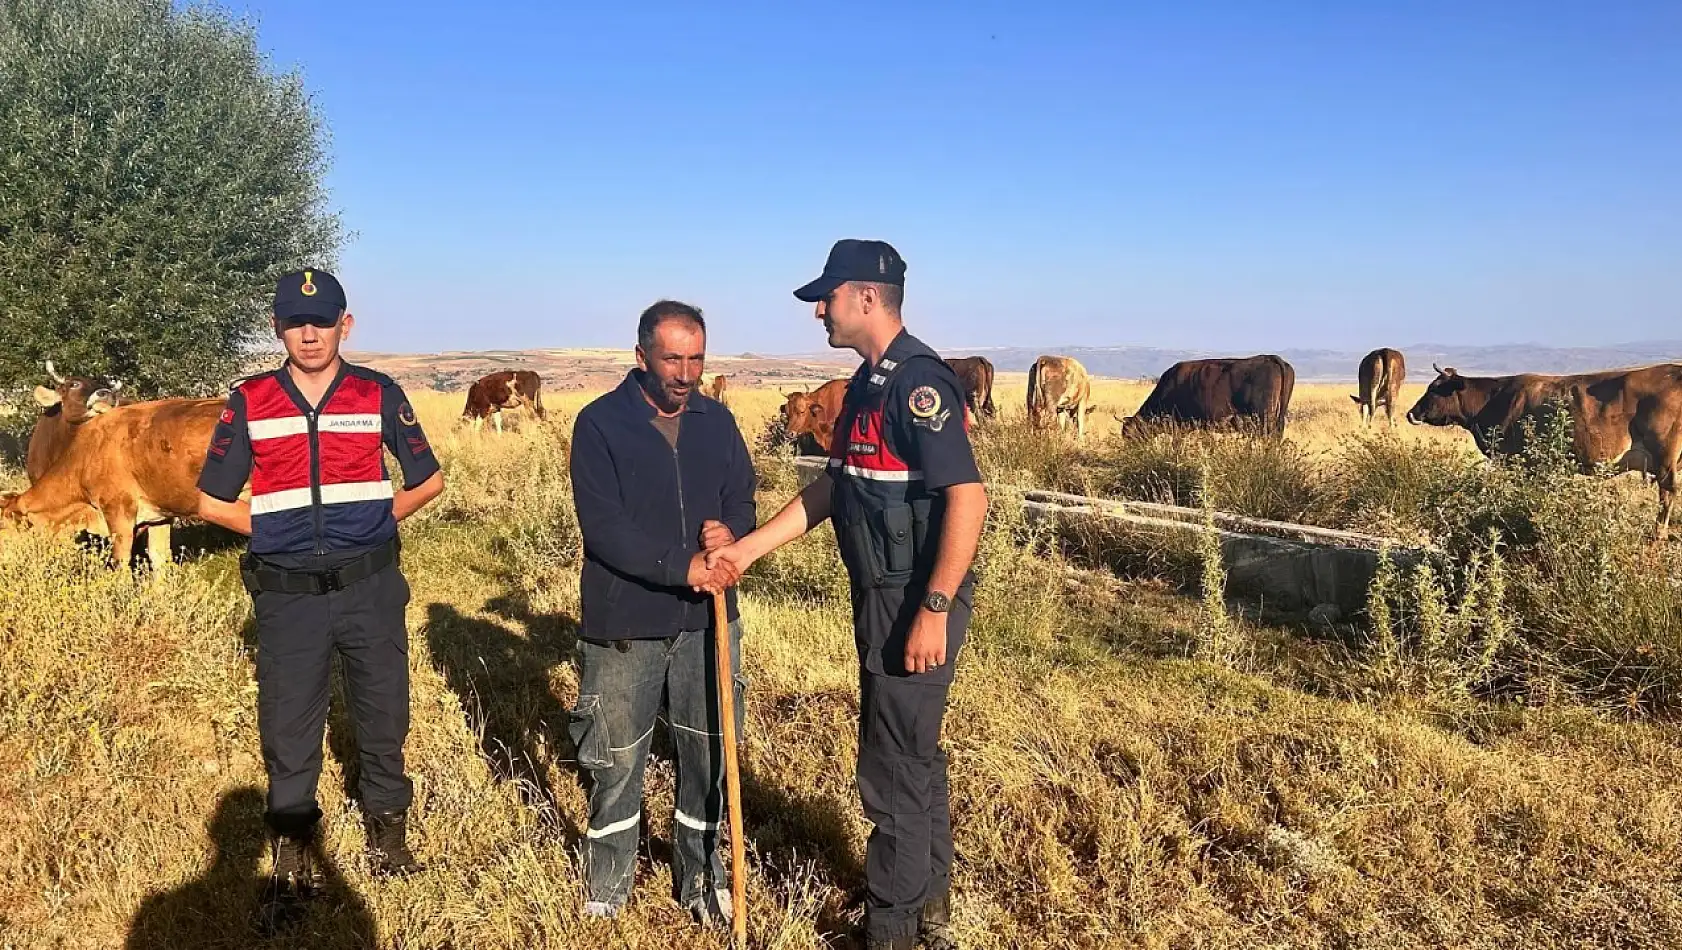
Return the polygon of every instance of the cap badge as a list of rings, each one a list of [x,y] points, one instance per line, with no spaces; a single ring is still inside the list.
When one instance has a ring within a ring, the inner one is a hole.
[[[304,273],[304,280],[300,290],[303,295],[308,296],[313,296],[318,291],[312,279],[314,272],[306,270]]]

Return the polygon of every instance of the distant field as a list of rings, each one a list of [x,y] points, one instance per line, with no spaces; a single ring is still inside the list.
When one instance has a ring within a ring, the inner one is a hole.
[[[1032,432],[1022,422],[1025,380],[1008,375],[996,394],[1004,417],[977,432],[978,453],[994,490],[974,626],[947,717],[957,841],[956,922],[968,948],[1666,948],[1682,946],[1681,633],[1676,606],[1677,558],[1642,543],[1651,490],[1635,482],[1499,469],[1477,460],[1465,435],[1413,427],[1363,432],[1346,386],[1299,385],[1286,443],[1185,435],[1122,443],[1108,412],[1131,413],[1147,387],[1103,380],[1087,446]],[[552,392],[552,424],[476,433],[458,424],[463,394],[413,387],[412,396],[448,476],[447,495],[406,527],[417,851],[430,870],[407,882],[378,882],[367,873],[357,811],[345,791],[355,769],[344,712],[335,706],[321,791],[334,889],[298,935],[262,946],[332,948],[724,947],[673,905],[667,870],[674,774],[664,759],[649,770],[645,857],[628,914],[612,925],[584,919],[576,853],[586,811],[565,726],[573,699],[579,539],[565,470],[571,418],[599,389]],[[0,813],[0,948],[245,947],[264,859],[249,612],[228,538],[203,530],[186,533],[187,557],[162,578],[111,573],[65,539],[0,532]],[[752,947],[851,948],[865,834],[852,779],[857,703],[848,601],[827,527],[755,567],[744,586],[748,720],[744,749]],[[1389,641],[1363,616],[1327,628],[1232,617],[1233,638],[1211,653],[1209,605],[1149,570],[1076,563],[1017,516],[1009,486],[1053,486],[1156,499],[1195,491],[1204,472],[1221,507],[1436,539],[1450,550],[1438,573],[1404,577]],[[758,450],[763,518],[796,487],[788,449]],[[731,391],[744,434],[757,442],[782,398],[771,386]],[[1468,572],[1489,529],[1504,531],[1499,582]]]

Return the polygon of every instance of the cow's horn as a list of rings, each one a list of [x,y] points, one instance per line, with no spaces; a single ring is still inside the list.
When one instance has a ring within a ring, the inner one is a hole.
[[[50,378],[57,384],[63,384],[66,380],[57,373],[52,360],[48,358],[45,362],[46,371]]]

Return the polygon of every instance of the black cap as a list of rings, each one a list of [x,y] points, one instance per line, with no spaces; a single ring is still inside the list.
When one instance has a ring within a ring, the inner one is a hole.
[[[903,286],[906,267],[905,261],[891,245],[883,241],[844,239],[834,243],[821,276],[793,292],[801,301],[816,302],[826,297],[842,284],[851,281],[871,282]]]
[[[274,315],[280,319],[309,316],[337,318],[347,307],[344,291],[338,280],[328,271],[316,269],[306,269],[285,274],[278,279],[274,299]]]

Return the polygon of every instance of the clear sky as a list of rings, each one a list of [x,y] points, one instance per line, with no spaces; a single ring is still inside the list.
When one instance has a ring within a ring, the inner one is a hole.
[[[1529,342],[1573,345],[1682,337],[1682,2],[1524,0],[1378,3],[873,2],[641,3],[233,2],[254,19],[277,68],[300,70],[332,128],[331,198],[354,233],[339,268],[360,323],[357,347],[400,351],[629,345],[640,308],[664,295],[694,302],[709,314],[713,353],[820,351],[823,336],[789,291],[816,274],[836,237],[889,239],[908,260],[907,323],[937,347],[1141,344],[1252,352],[1266,348]]]

